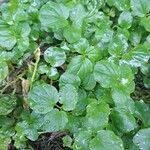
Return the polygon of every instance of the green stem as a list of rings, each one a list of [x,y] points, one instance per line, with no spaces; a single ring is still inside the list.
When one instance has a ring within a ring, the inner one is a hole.
[[[38,66],[38,64],[40,60],[40,54],[41,56],[40,48],[37,48],[35,52],[35,56],[36,60],[34,70],[32,76],[30,86],[30,90],[32,87],[32,85],[34,81],[36,74]]]

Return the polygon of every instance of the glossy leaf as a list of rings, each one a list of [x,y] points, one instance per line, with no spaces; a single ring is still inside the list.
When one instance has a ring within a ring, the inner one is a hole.
[[[85,78],[87,75],[91,73],[93,69],[93,65],[91,61],[87,58],[83,57],[85,56],[77,55],[79,56],[74,57],[71,61],[68,67],[68,72],[73,74],[77,74],[81,79]]]
[[[68,22],[67,19],[69,16],[69,11],[68,9],[64,4],[60,3],[59,4],[54,2],[49,2],[42,6],[42,7],[40,11],[40,20],[42,25],[48,28],[52,28],[54,30],[59,30],[57,29],[62,28],[66,26],[67,26]]]
[[[123,133],[127,133],[131,131],[132,131],[137,128],[137,126],[135,118],[133,116],[128,110],[120,108],[115,108],[117,109],[114,109],[111,115],[111,117],[113,121],[113,123],[117,130]]]
[[[76,75],[68,73],[69,72],[66,72],[60,76],[59,81],[59,86],[60,88],[66,85],[66,84],[70,84],[77,88],[80,86],[81,82],[80,78]]]
[[[147,129],[142,129],[138,131],[136,135],[134,136],[133,141],[137,146],[137,148],[138,146],[140,150],[144,150],[142,149],[147,150],[149,150],[150,146],[150,135],[149,137],[150,133],[150,128],[145,128]]]
[[[64,105],[62,106],[65,111],[70,111],[74,109],[75,109],[76,104],[78,101],[78,95],[77,90],[74,86],[70,84],[68,84],[64,85],[61,89],[60,87],[60,93],[59,91],[60,97],[60,103]]]
[[[0,20],[0,47],[1,47],[5,48],[9,50],[13,48],[17,41],[16,37],[13,35],[13,32],[11,27],[3,22],[4,21]]]
[[[127,29],[131,27],[133,18],[130,12],[122,12],[119,17],[118,22],[119,25],[124,28],[128,28]]]
[[[133,12],[134,15],[140,17],[144,17],[150,10],[150,5],[149,0],[131,0],[131,8]]]
[[[70,26],[67,26],[64,30],[63,34],[66,39],[69,43],[74,43],[78,41],[81,37],[81,30],[78,26],[72,25],[68,25]]]
[[[66,59],[66,55],[64,51],[60,48],[54,47],[49,47],[44,53],[44,58],[47,63],[51,63],[49,64],[54,67],[58,67],[62,65],[65,61]]]
[[[15,97],[7,96],[1,96],[0,99],[0,115],[6,115],[12,112],[13,110],[16,106],[16,98]]]
[[[51,111],[56,103],[58,102],[59,98],[58,92],[57,92],[56,88],[50,85],[43,83],[45,84],[40,84],[33,87],[29,93],[28,97],[30,105],[30,106],[34,111],[38,113],[45,114]]]
[[[97,136],[90,141],[90,145],[89,146],[90,150],[106,150],[111,149],[120,150],[124,150],[123,145],[123,144],[122,140],[111,131],[107,130],[100,130],[99,132],[98,130]]]
[[[148,61],[150,57],[150,51],[146,49],[146,48],[142,46],[137,46],[139,47],[136,47],[123,56],[123,60],[122,58],[121,62],[125,63],[134,67],[140,67],[140,66]]]
[[[110,112],[109,106],[105,103],[99,102],[101,103],[95,102],[92,103],[87,106],[87,113],[85,119],[85,125],[88,130],[94,130],[98,131],[98,130],[103,128],[107,126]],[[96,123],[93,123],[94,122]]]
[[[67,115],[66,112],[62,111],[58,111],[57,109],[54,109],[52,110],[48,113],[45,115],[43,125],[43,130],[46,132],[50,132],[62,130],[64,129],[68,121]]]

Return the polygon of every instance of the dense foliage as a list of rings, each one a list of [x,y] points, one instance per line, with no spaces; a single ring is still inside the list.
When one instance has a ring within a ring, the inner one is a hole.
[[[20,150],[27,149],[32,149],[29,142],[40,140],[42,134],[47,133],[52,134],[58,131],[63,131],[67,133],[63,138],[63,146],[75,150],[150,150],[150,104],[150,96],[143,91],[149,91],[150,87],[150,65],[149,61],[150,55],[150,0],[11,0],[0,5],[0,110],[0,150],[6,150],[10,143]],[[142,96],[142,91],[144,96],[139,97],[134,93],[140,93]],[[138,75],[141,81],[137,80]]]

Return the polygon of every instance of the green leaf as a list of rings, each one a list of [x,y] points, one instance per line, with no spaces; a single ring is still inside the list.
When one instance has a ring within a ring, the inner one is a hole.
[[[16,22],[27,21],[28,20],[28,16],[27,12],[25,12],[22,8],[18,8],[17,10],[13,15],[13,20]]]
[[[77,88],[80,86],[81,82],[80,78],[76,75],[68,73],[69,72],[66,72],[62,74],[59,79],[59,86],[60,88],[66,85],[66,84],[70,84]]]
[[[140,150],[149,150],[150,148],[150,135],[149,137],[150,133],[150,128],[145,128],[147,129],[142,129],[137,132],[133,139],[133,141],[137,146],[137,148],[138,146]]]
[[[63,137],[62,141],[63,139],[63,146],[66,147],[72,148],[72,144],[73,140],[68,134],[67,136]]]
[[[64,85],[61,89],[60,87],[60,93],[59,91],[60,97],[60,103],[64,105],[62,106],[65,111],[70,111],[74,109],[75,109],[75,107],[78,101],[78,94],[77,90],[74,86],[70,84],[68,84]]]
[[[145,76],[143,79],[144,85],[147,89],[150,89],[150,78]]]
[[[73,24],[72,25],[68,25],[64,30],[63,35],[69,43],[74,43],[78,41],[81,37],[81,29],[77,26]]]
[[[86,90],[90,90],[94,89],[95,85],[96,87],[96,82],[94,78],[94,75],[92,74],[88,75],[86,76],[88,77],[85,77],[82,84]]]
[[[13,33],[11,26],[10,26],[6,24],[1,20],[0,21],[0,47],[5,48],[8,50],[11,50],[15,45],[17,41],[17,40]]]
[[[89,44],[88,40],[84,38],[80,38],[79,41],[73,44],[74,51],[77,52],[81,54],[85,54],[87,48],[89,48]]]
[[[88,150],[89,148],[89,143],[91,139],[92,135],[91,136],[91,132],[87,131],[82,131],[82,130],[78,132],[75,136],[74,144],[73,145],[73,149],[78,150]]]
[[[119,17],[118,19],[118,23],[121,27],[129,29],[131,27],[133,18],[130,12],[122,12]]]
[[[41,114],[45,114],[51,111],[59,99],[59,96],[57,91],[56,88],[51,85],[44,83],[43,84],[39,84],[34,86],[33,87],[29,93],[28,97],[30,105],[31,108],[36,112]]]
[[[9,72],[7,64],[6,65],[5,61],[1,61],[3,62],[0,62],[0,85],[2,81],[5,80],[5,79],[7,76]]]
[[[141,19],[141,23],[144,27],[146,31],[150,32],[150,17],[146,17]]]
[[[122,63],[124,63],[130,65],[134,67],[140,67],[140,66],[148,61],[150,57],[150,51],[145,48],[146,47],[140,46],[139,46],[135,47],[135,48],[131,50],[127,53],[123,55],[122,60],[119,61]]]
[[[83,5],[81,5],[80,3],[78,4],[74,7],[71,9],[70,14],[70,18],[72,22],[76,25],[80,27],[82,25],[83,21],[83,19],[84,19],[86,15],[85,8],[84,9]]]
[[[127,38],[126,39],[125,35],[121,34],[117,34],[111,41],[108,48],[110,49],[108,50],[111,55],[117,57],[118,57],[123,54],[127,52],[128,47]]]
[[[145,127],[146,127],[150,126],[150,119],[148,119],[148,118],[150,111],[150,106],[142,101],[142,100],[138,101],[135,101],[135,116],[142,121]]]
[[[14,56],[12,52],[2,51],[0,51],[0,61],[3,65],[1,66],[5,66],[7,65],[3,62],[7,62],[11,61],[11,60],[13,57]]]
[[[114,80],[116,81],[116,77],[118,73],[117,70],[118,72],[118,66],[112,63],[105,61],[100,61],[98,62],[97,62],[94,68],[94,76],[96,81],[100,83],[102,87],[107,88],[111,87],[111,85]]]
[[[149,75],[150,73],[150,64],[148,63],[144,64],[143,64],[140,69],[143,74],[145,75]]]
[[[61,130],[63,130],[68,122],[68,120],[66,112],[62,111],[58,111],[57,109],[54,109],[52,110],[48,113],[45,115],[43,125],[43,131],[48,132],[55,132]]]
[[[64,27],[68,25],[68,23],[67,19],[69,16],[69,11],[67,7],[64,4],[60,3],[50,2],[52,1],[48,2],[44,5],[42,7],[40,10],[40,12],[39,17],[42,25],[47,28],[52,28],[53,30],[57,30]]]
[[[47,63],[51,63],[49,64],[54,67],[58,67],[65,63],[66,59],[66,55],[64,51],[63,50],[63,49],[55,47],[49,47],[44,53],[44,58]]]
[[[141,37],[142,37],[140,29],[138,30],[137,28],[136,31],[131,32],[130,35],[129,39],[131,43],[133,46],[137,46],[140,42],[141,41]]]
[[[94,93],[96,97],[98,100],[102,100],[107,103],[113,105],[112,94],[111,96],[111,91],[112,90],[103,88],[99,85],[98,84],[94,90]]]
[[[0,115],[6,115],[12,112],[13,110],[16,106],[16,98],[15,97],[7,96],[1,96],[0,99]]]
[[[135,110],[134,103],[132,99],[130,98],[130,94],[126,92],[126,90],[119,88],[117,89],[112,90],[112,97],[116,107],[123,108],[127,109],[127,110],[133,114]],[[127,86],[130,88],[132,88],[132,85]],[[134,87],[133,90],[131,91],[134,91]]]
[[[136,121],[132,114],[127,110],[122,108],[115,108],[111,114],[111,116],[112,122],[115,127],[118,131],[123,133],[127,133],[132,131],[138,127],[136,123]]]
[[[39,114],[37,114],[34,112],[33,111],[30,115],[30,112],[26,111],[23,111],[21,114],[22,121],[17,123],[16,128],[15,126],[15,131],[16,129],[17,133],[16,137],[19,137],[18,142],[20,141],[21,143],[24,137],[25,137],[33,141],[37,140],[39,135],[38,130],[41,129],[41,128],[43,124],[43,115]]]
[[[27,138],[33,141],[37,140],[39,135],[38,134],[37,130],[31,125],[26,122],[27,121],[23,121],[18,123],[17,124],[15,128],[16,132],[17,130],[17,135],[18,133],[20,137],[25,135]]]
[[[78,101],[74,110],[73,109],[73,113],[77,116],[78,116],[82,115],[86,110],[86,107],[88,103],[87,98],[87,94],[85,90],[83,89],[79,89],[78,92]]]
[[[94,76],[96,81],[100,83],[102,87],[106,88],[113,87],[114,89],[122,87],[123,89],[128,91],[128,89],[126,89],[130,83],[134,82],[132,81],[134,77],[133,76],[132,70],[127,66],[123,65],[119,66],[111,62],[107,61],[103,61],[105,60],[101,61],[100,61],[96,63],[94,70]]]
[[[8,148],[8,146],[11,142],[11,138],[9,136],[3,135],[0,134],[0,144],[1,150],[7,150]]]
[[[90,141],[90,145],[89,146],[90,150],[111,150],[109,149],[116,150],[124,150],[123,144],[122,140],[111,131],[107,130],[100,130],[99,132],[98,130],[97,136]]]
[[[149,0],[131,0],[131,3],[130,3],[132,11],[134,15],[140,17],[144,17],[150,10],[150,5]]]
[[[92,46],[90,46],[90,47],[86,49],[85,55],[93,62],[95,62],[101,59],[102,57],[101,51],[100,48]]]
[[[94,102],[90,103],[87,107],[87,113],[85,118],[85,122],[84,125],[88,130],[97,131],[100,129],[102,129],[107,126],[109,118],[110,111],[109,106],[109,105],[103,102]]]
[[[107,3],[112,6],[112,5],[116,7],[117,9],[121,11],[125,11],[130,9],[130,5],[129,0],[116,0],[118,1],[114,0],[107,0]]]
[[[89,59],[84,57],[84,56],[79,55],[74,57],[73,57],[69,65],[68,64],[68,69],[67,69],[69,73],[76,74],[82,79],[83,79],[88,75],[92,73],[93,69],[93,65],[91,61]]]
[[[53,80],[57,80],[59,76],[59,74],[57,68],[55,68],[51,67],[51,69],[50,67],[46,74],[48,77],[49,78]]]
[[[84,121],[82,119],[84,118],[76,116],[75,116],[71,114],[68,113],[68,122],[66,126],[66,129],[70,131],[70,132],[74,134],[77,133],[79,132],[77,131],[79,131],[81,126],[81,122]]]

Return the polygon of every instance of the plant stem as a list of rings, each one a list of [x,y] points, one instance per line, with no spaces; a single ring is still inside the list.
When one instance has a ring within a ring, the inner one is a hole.
[[[30,86],[30,90],[32,87],[32,85],[34,81],[36,74],[38,66],[38,64],[40,60],[40,54],[41,56],[40,48],[37,48],[35,52],[35,56],[36,60],[34,70],[32,76]]]

